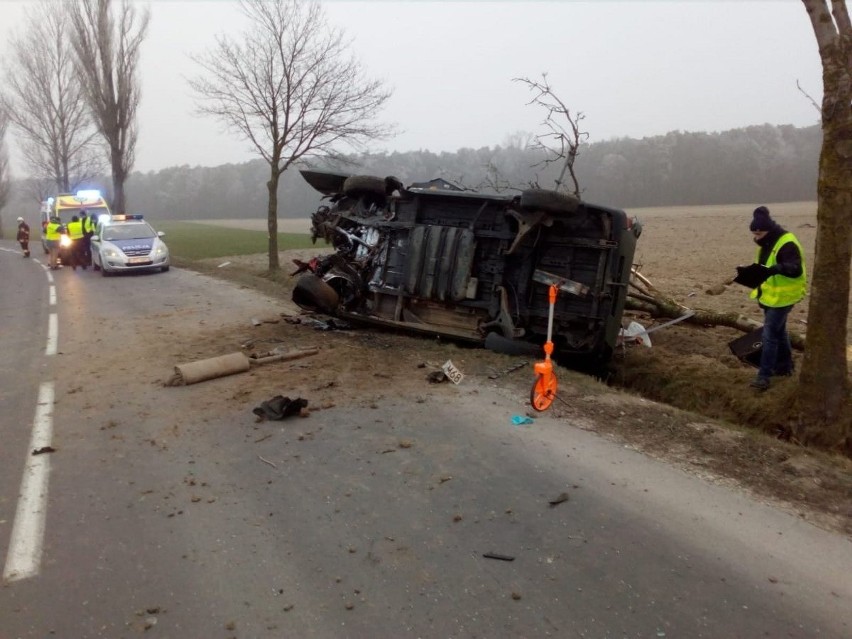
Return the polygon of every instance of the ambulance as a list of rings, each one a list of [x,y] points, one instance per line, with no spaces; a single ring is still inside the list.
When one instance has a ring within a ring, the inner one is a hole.
[[[101,219],[109,219],[111,214],[107,202],[98,190],[80,190],[73,194],[65,193],[50,197],[41,203],[40,217],[42,233],[42,243],[45,253],[48,252],[44,237],[44,230],[51,218],[58,217],[61,224],[66,225],[75,215],[79,217],[84,210],[90,218],[96,223]]]

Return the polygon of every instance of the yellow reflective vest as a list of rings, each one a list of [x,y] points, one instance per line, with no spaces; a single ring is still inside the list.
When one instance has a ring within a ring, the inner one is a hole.
[[[797,303],[803,298],[806,292],[806,272],[804,254],[802,247],[795,235],[788,232],[783,235],[776,241],[766,262],[765,266],[770,268],[776,265],[777,254],[781,247],[788,243],[793,243],[798,249],[801,257],[802,273],[797,278],[792,278],[779,274],[773,275],[750,293],[750,299],[756,299],[764,306],[774,308],[786,307]],[[755,263],[759,260],[760,251],[758,247]]]
[[[58,241],[60,237],[61,224],[50,222],[45,226],[45,239],[49,241]]]
[[[74,221],[67,223],[67,230],[69,237],[73,240],[79,239],[84,236],[83,229],[83,224],[81,221],[73,222]]]

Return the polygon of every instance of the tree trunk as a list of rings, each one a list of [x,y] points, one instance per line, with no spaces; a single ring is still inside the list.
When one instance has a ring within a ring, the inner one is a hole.
[[[852,449],[852,420],[846,344],[849,295],[850,261],[852,257],[852,110],[850,106],[852,91],[849,63],[841,39],[821,38],[828,24],[818,19],[815,24],[823,67],[823,85],[822,120],[823,140],[819,167],[816,251],[810,284],[811,293],[808,312],[807,347],[799,379],[796,436],[801,442]],[[839,25],[845,32],[849,27],[844,5],[844,16]],[[806,2],[809,12],[818,15],[817,8]]]
[[[852,152],[852,118],[843,127],[824,129],[824,139],[821,153],[818,195],[816,254],[810,285],[810,299],[808,313],[807,348],[799,380],[797,438],[804,443],[812,442],[830,446],[837,445],[850,437],[848,365],[846,350],[850,262],[852,254],[852,157],[843,154]]]
[[[112,172],[113,192],[112,213],[117,214],[122,214],[126,213],[126,199],[124,185],[126,176],[124,170],[120,168],[113,168]]]
[[[277,211],[278,209],[277,194],[280,175],[277,161],[270,162],[270,179],[267,183],[268,193],[268,209],[267,213],[268,231],[268,255],[269,271],[276,271],[280,269],[278,249]]]

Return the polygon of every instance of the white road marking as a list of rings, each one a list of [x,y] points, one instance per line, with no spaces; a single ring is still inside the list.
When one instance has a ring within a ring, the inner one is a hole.
[[[56,305],[56,293],[55,286],[51,285],[49,288],[49,305],[54,306]]]
[[[50,454],[32,455],[30,452],[51,445],[53,424],[54,386],[53,382],[45,382],[40,387],[38,401],[28,455],[22,479],[20,493],[9,545],[3,577],[5,581],[14,581],[35,576],[39,571],[42,554],[49,484]]]
[[[54,279],[51,272],[50,274],[49,270],[46,274],[47,276],[47,278],[50,284],[52,284],[54,283]],[[45,268],[46,271],[47,269],[47,267],[43,267]]]
[[[58,334],[58,318],[56,313],[51,313],[49,317],[48,332],[45,355],[50,356],[57,354]]]

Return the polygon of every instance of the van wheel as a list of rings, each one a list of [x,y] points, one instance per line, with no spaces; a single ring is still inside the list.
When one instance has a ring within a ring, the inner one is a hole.
[[[311,311],[319,311],[330,315],[334,313],[339,303],[339,296],[335,289],[319,277],[312,273],[306,273],[300,277],[293,290],[292,299],[300,308]]]
[[[522,192],[520,199],[520,205],[522,209],[529,210],[539,210],[554,214],[570,214],[575,213],[578,209],[581,201],[573,195],[557,191],[541,189],[529,189]]]
[[[344,181],[343,186],[343,193],[348,196],[353,197],[357,197],[361,195],[374,195],[384,197],[386,194],[386,183],[384,178],[373,176],[351,176]]]

